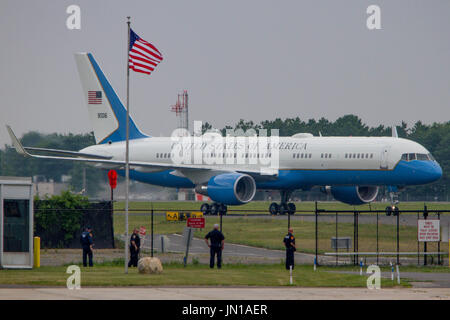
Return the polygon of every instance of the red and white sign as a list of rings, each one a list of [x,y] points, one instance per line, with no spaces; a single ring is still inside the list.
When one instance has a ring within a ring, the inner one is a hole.
[[[195,197],[196,201],[205,201],[203,202],[211,201],[211,199],[207,196],[197,193],[195,193]]]
[[[146,235],[146,228],[143,226],[141,226],[139,232],[140,235]]]
[[[205,228],[205,218],[188,218],[187,221],[187,227],[196,228]]]
[[[440,227],[439,220],[432,220],[434,219],[427,220],[423,219],[419,219],[418,222],[418,241],[423,242],[436,242],[440,241]]]

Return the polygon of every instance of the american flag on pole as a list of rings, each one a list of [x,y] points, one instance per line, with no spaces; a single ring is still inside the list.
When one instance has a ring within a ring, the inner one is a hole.
[[[129,58],[129,68],[137,72],[145,73],[150,75],[151,73],[156,67],[163,59],[161,52],[154,46],[150,43],[146,41],[141,38],[130,28],[130,35]]]

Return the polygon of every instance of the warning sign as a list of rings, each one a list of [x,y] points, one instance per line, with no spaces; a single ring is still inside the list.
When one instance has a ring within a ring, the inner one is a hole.
[[[188,218],[187,221],[187,227],[196,228],[205,228],[205,218]]]
[[[419,219],[418,222],[418,241],[423,242],[436,242],[440,241],[440,221],[438,220],[431,220]]]

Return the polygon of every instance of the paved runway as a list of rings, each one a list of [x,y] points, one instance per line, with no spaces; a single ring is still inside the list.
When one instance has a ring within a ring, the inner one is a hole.
[[[372,290],[357,288],[300,288],[278,287],[273,288],[261,287],[239,288],[231,287],[217,287],[213,288],[203,287],[147,287],[115,288],[82,288],[78,290],[71,290],[64,288],[0,288],[0,300],[11,300],[15,299],[32,300],[109,300],[113,299],[128,300],[276,300],[398,300],[402,299],[413,300],[450,300],[450,289],[438,288],[422,288],[418,289],[410,288]]]

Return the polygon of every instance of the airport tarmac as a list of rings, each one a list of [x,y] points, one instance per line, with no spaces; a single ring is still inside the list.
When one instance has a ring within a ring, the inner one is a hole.
[[[450,300],[450,288],[395,288],[372,290],[361,288],[316,288],[264,287],[138,287],[82,288],[78,290],[71,290],[64,288],[13,288],[0,288],[0,300],[13,300],[17,299],[28,300],[152,300],[405,300]]]

